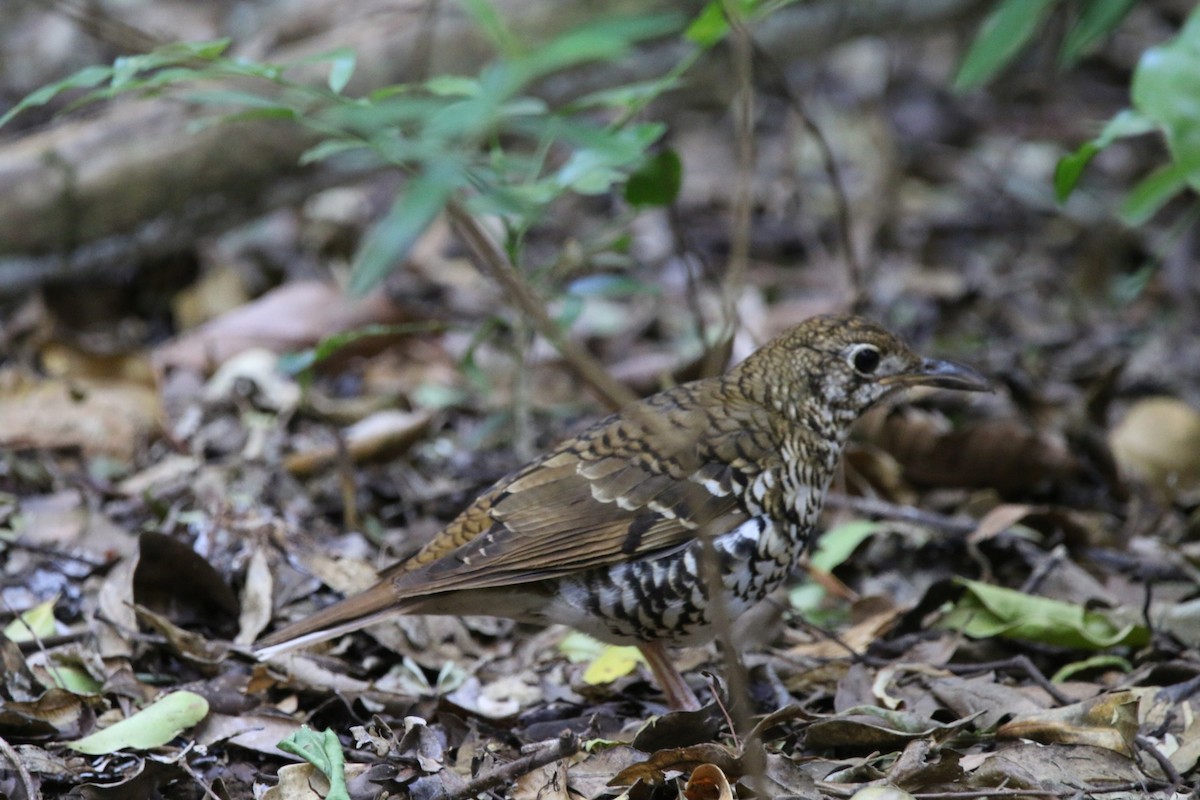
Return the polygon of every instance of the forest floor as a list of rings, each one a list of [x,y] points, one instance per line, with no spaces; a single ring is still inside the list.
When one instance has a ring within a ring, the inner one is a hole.
[[[1101,154],[1070,203],[1054,201],[1054,164],[1124,105],[1136,47],[1115,47],[1065,74],[1033,57],[986,91],[955,96],[946,87],[962,49],[959,37],[934,36],[904,44],[860,39],[788,74],[837,157],[863,272],[857,309],[905,335],[922,354],[968,362],[996,383],[986,397],[929,392],[892,399],[855,428],[807,570],[737,631],[735,654],[710,646],[679,650],[676,661],[708,704],[703,711],[668,713],[644,663],[561,628],[537,629],[490,618],[405,617],[268,664],[248,656],[258,636],[371,583],[378,570],[411,553],[495,480],[607,411],[439,221],[382,289],[360,300],[342,292],[349,256],[395,181],[370,176],[197,243],[184,267],[131,281],[60,282],[6,301],[0,331],[0,617],[5,620],[0,698],[0,797],[324,797],[319,770],[278,747],[303,726],[337,735],[322,745],[345,755],[349,796],[566,798],[712,796],[848,797],[871,785],[929,798],[1185,797],[1200,786],[1200,603],[1196,602],[1200,481],[1200,275],[1196,237],[1181,208],[1134,229],[1115,221],[1126,188],[1162,158],[1154,142],[1133,141]],[[530,234],[528,249],[552,311],[615,378],[642,395],[700,374],[706,338],[734,311],[733,361],[806,316],[849,309],[854,295],[829,174],[789,102],[765,93],[757,102],[749,259],[740,280],[728,279],[737,131],[723,109],[679,116],[667,137],[683,161],[683,188],[673,208],[635,216],[610,196],[568,200]],[[86,738],[156,701],[160,718],[99,740]],[[748,672],[748,695],[728,698],[725,679],[738,660]],[[381,324],[345,347],[313,349],[332,335]],[[1132,21],[1145,41],[1163,34],[1150,10]]]

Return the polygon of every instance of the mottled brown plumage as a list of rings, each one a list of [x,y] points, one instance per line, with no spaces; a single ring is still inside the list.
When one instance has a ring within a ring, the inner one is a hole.
[[[831,315],[808,320],[766,345],[721,377],[682,385],[628,406],[496,483],[417,553],[386,572],[376,586],[284,628],[260,642],[259,656],[265,657],[355,630],[396,613],[492,615],[539,623],[564,623],[610,642],[640,645],[673,706],[695,707],[695,697],[665,656],[664,644],[700,642],[711,635],[710,598],[722,598],[732,620],[784,582],[808,544],[851,424],[879,398],[899,387],[919,384],[969,390],[986,389],[986,382],[968,367],[918,357],[897,337],[866,319]],[[724,586],[711,593],[706,586],[703,558],[714,558]]]

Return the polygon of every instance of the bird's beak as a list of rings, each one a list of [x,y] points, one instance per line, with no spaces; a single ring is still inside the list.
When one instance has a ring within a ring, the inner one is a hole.
[[[983,375],[968,366],[947,360],[923,359],[916,370],[884,378],[882,382],[900,386],[927,386],[967,391],[991,391],[991,385]]]

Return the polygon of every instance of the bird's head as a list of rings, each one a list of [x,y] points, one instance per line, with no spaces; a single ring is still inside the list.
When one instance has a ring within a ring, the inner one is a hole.
[[[761,382],[762,400],[788,415],[806,418],[811,421],[845,425],[857,418],[879,399],[900,388],[911,386],[927,386],[969,391],[986,391],[990,388],[987,380],[972,368],[951,361],[920,357],[902,339],[875,323],[857,316],[820,316],[805,321],[763,347],[738,368],[741,373],[754,376],[754,382]]]

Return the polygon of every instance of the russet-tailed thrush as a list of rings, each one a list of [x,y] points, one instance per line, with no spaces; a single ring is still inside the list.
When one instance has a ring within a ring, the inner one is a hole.
[[[289,625],[260,641],[256,654],[264,658],[359,629],[395,614],[489,615],[542,624],[563,623],[607,642],[639,646],[673,708],[697,708],[696,696],[668,659],[665,645],[699,643],[711,637],[712,602],[724,602],[731,621],[780,585],[789,575],[812,538],[824,498],[852,423],[880,398],[902,387],[920,385],[972,391],[986,390],[988,382],[974,370],[952,362],[918,357],[901,339],[870,321],[852,316],[822,316],[805,321],[769,343],[722,376],[681,385],[629,405],[497,482],[409,559],[385,571],[377,585]],[[719,574],[722,586],[708,587],[706,577]]]

